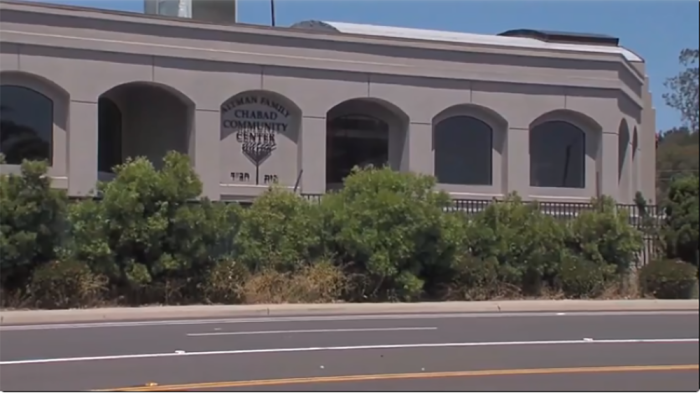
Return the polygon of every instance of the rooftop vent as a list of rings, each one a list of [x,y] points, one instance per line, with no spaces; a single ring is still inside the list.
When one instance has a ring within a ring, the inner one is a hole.
[[[601,34],[578,33],[551,31],[547,31],[527,29],[516,29],[497,34],[500,36],[530,38],[546,42],[571,44],[594,45],[615,46],[619,46],[619,38]]]

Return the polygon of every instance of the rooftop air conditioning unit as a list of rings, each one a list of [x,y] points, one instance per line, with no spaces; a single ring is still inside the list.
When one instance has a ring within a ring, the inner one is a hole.
[[[144,0],[144,11],[146,14],[173,17],[187,18],[195,20],[210,22],[220,24],[233,24],[237,22],[237,4],[236,0]]]

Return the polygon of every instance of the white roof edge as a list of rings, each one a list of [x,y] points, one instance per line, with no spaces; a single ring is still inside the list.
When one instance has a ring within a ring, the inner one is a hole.
[[[560,43],[550,43],[531,38],[478,34],[399,27],[383,26],[326,21],[320,21],[321,24],[325,24],[341,33],[398,38],[461,43],[540,49],[545,49],[576,52],[585,52],[619,54],[629,61],[634,62],[643,62],[642,58],[631,51],[620,46],[584,45]]]

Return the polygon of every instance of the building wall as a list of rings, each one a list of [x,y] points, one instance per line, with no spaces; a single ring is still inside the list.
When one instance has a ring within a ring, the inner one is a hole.
[[[615,54],[571,53],[422,42],[243,26],[217,26],[189,21],[7,2],[1,3],[0,83],[25,85],[51,98],[54,104],[52,177],[73,195],[89,194],[100,175],[98,171],[98,102],[101,97],[112,100],[123,114],[122,156],[145,155],[157,164],[165,151],[173,149],[189,153],[204,185],[204,194],[214,199],[254,197],[266,189],[266,182],[275,181],[305,193],[322,193],[326,190],[327,120],[341,114],[367,114],[382,119],[389,125],[389,165],[398,170],[433,174],[435,163],[434,125],[453,116],[474,116],[492,129],[491,183],[487,185],[439,185],[459,198],[493,198],[515,190],[527,199],[583,201],[601,193],[629,203],[638,189],[651,198],[654,194],[654,129],[654,114],[642,65],[630,63]],[[530,186],[530,129],[545,122],[567,122],[586,132],[585,188]],[[234,126],[258,113],[278,131],[263,137],[236,132]],[[275,147],[267,156],[248,148]],[[14,166],[5,166],[2,171],[17,171]]]

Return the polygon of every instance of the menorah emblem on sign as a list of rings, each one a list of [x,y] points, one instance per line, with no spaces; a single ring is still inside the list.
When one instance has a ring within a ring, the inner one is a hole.
[[[252,161],[256,168],[255,175],[255,179],[256,185],[259,185],[259,169],[261,164],[269,157],[276,147],[275,141],[250,141],[242,143],[242,152]]]

